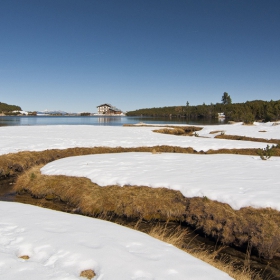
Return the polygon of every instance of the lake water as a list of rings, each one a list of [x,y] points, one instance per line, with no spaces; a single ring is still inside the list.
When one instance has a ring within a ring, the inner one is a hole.
[[[114,126],[121,126],[125,124],[136,124],[142,122],[148,124],[183,124],[200,125],[219,124],[223,124],[224,122],[217,119],[211,120],[187,120],[184,118],[162,118],[140,117],[114,116],[54,116],[0,116],[0,126],[23,126],[32,125],[30,126],[39,125],[91,125]]]

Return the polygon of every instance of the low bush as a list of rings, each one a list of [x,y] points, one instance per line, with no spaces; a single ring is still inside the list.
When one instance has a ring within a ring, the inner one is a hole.
[[[276,147],[267,145],[267,147],[263,149],[259,149],[258,152],[259,155],[262,160],[268,160],[274,153],[274,151]]]

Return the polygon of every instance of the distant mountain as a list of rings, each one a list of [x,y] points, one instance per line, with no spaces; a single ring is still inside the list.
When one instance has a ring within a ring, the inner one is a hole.
[[[67,112],[60,110],[46,110],[48,109],[41,111],[37,111],[37,115],[64,115],[68,114]]]
[[[0,113],[3,112],[16,111],[20,111],[22,110],[20,106],[15,105],[11,105],[4,103],[0,102]]]

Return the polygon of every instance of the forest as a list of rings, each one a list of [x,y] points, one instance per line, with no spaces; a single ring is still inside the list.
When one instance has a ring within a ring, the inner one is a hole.
[[[190,106],[187,101],[186,105],[155,108],[138,109],[134,111],[130,111],[125,114],[128,116],[139,116],[162,117],[174,117],[192,119],[197,119],[201,118],[210,119],[217,118],[219,113],[223,112],[225,114],[227,121],[241,121],[245,123],[251,123],[254,121],[264,121],[264,122],[280,120],[280,100],[276,101],[270,100],[272,101],[253,100],[255,101],[248,101],[244,103],[234,103],[228,102],[212,104],[208,105],[204,104],[195,106]]]
[[[4,103],[0,102],[0,113],[2,112],[17,111],[21,111],[21,107],[15,105],[11,105]]]

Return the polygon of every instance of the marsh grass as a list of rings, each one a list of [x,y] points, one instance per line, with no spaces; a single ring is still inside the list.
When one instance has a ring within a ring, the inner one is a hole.
[[[216,134],[221,133],[221,134],[225,132],[222,130],[214,130],[216,131],[212,131],[208,134]]]
[[[101,187],[86,178],[59,176],[47,176],[40,173],[40,166],[36,166],[19,176],[13,189],[18,193],[28,193],[36,198],[62,201],[72,206],[76,213],[94,217],[106,216],[109,217],[121,217],[136,220],[144,220],[148,222],[159,221],[170,221],[183,222],[193,227],[201,230],[205,235],[210,236],[224,245],[234,245],[241,248],[250,242],[253,248],[259,255],[269,259],[280,252],[280,213],[272,209],[256,209],[248,207],[237,210],[232,209],[229,205],[201,197],[187,198],[183,196],[180,192],[164,188],[150,188],[146,186],[113,186]]]
[[[158,152],[183,153],[194,153],[195,151],[191,148],[184,148],[176,146],[170,146],[160,145],[162,146],[142,147],[127,148],[117,147],[113,148],[107,147],[80,148],[56,149],[47,150],[41,151],[24,151],[16,153],[5,154],[0,156],[0,178],[4,176],[12,176],[22,172],[34,166],[41,164],[46,164],[50,162],[58,159],[72,156],[76,156],[94,154],[118,153],[131,152],[151,152],[154,150]]]
[[[236,135],[231,135],[221,134],[214,137],[220,139],[237,140],[247,141],[260,142],[276,144],[280,145],[280,140],[278,139],[269,139],[253,137],[242,136]]]
[[[182,153],[195,154],[193,153],[202,154],[229,154],[252,155],[258,155],[260,149],[225,149],[202,151],[197,151],[190,147],[186,148],[175,146],[160,145],[162,146],[141,147],[127,148],[118,147],[114,148],[106,147],[84,148],[70,148],[61,150],[57,149],[48,150],[42,151],[27,151],[16,153],[5,154],[0,156],[0,178],[2,177],[13,176],[21,173],[29,169],[34,166],[42,164],[46,164],[50,162],[58,159],[72,156],[76,156],[94,154],[119,153],[132,152],[140,152],[163,153]],[[274,148],[274,156],[280,156],[280,145]]]
[[[188,126],[178,126],[166,125],[162,126],[156,125],[138,124],[139,125],[130,124],[126,124],[122,126],[135,127],[154,127],[158,129],[153,130],[153,132],[158,133],[175,135],[188,136],[190,136],[197,131],[203,130],[202,129],[202,127]]]
[[[91,279],[95,277],[96,275],[94,271],[90,269],[86,270],[85,270],[80,273],[80,277],[85,277],[83,278]]]
[[[202,127],[191,126],[175,125],[151,125],[142,123],[140,124],[125,124],[122,126],[127,127],[155,127],[157,128],[161,127],[171,129],[175,129],[179,128],[187,132],[189,131],[190,132],[202,130]]]
[[[154,189],[143,186],[113,186],[101,187],[93,183],[89,179],[63,176],[43,176],[40,172],[40,168],[47,163],[57,159],[72,156],[94,154],[131,152],[143,152],[160,153],[164,152],[179,153],[227,154],[258,155],[259,149],[226,149],[202,151],[198,152],[190,148],[186,148],[167,146],[154,146],[152,147],[126,148],[119,147],[115,148],[102,147],[88,148],[71,148],[63,150],[56,149],[37,152],[22,152],[0,156],[0,176],[12,176],[20,174],[14,187],[15,191],[19,193],[27,193],[34,197],[47,201],[56,201],[66,203],[73,212],[89,216],[110,220],[122,217],[136,221],[145,221],[149,223],[157,221],[169,221],[184,222],[200,230],[206,235],[210,236],[222,244],[242,247],[250,245],[250,249],[267,258],[271,258],[280,251],[280,213],[272,209],[262,209],[244,208],[237,211],[225,204],[203,198],[186,198],[179,192],[162,188]],[[187,233],[179,228],[173,228],[171,232],[167,226],[162,227],[158,226],[148,231],[149,234],[180,248],[228,273],[236,279],[265,279],[251,269],[249,251],[247,261],[244,265],[236,264],[225,258],[219,260],[219,252],[221,248],[214,250],[199,247],[190,249],[186,244],[192,242],[186,238]],[[273,156],[280,156],[280,140],[244,137],[240,136],[216,135],[217,138],[271,143],[279,145],[274,148]],[[185,135],[180,131],[176,131],[173,135]]]
[[[170,129],[166,128],[162,128],[164,129],[153,130],[153,132],[165,134],[180,135],[188,135],[190,134],[186,134],[186,133],[183,129],[179,128]]]
[[[23,256],[19,256],[19,258],[26,260],[30,259],[31,258],[27,255],[21,255]]]
[[[113,186],[101,187],[93,183],[88,179],[84,178],[60,176],[48,176],[40,174],[40,166],[32,168],[20,176],[14,186],[14,190],[19,193],[26,192],[30,193],[34,198],[45,198],[49,199],[52,197],[71,204],[84,215],[95,216],[103,213],[132,218],[142,218],[148,220],[158,219],[159,220],[174,219],[178,220],[185,207],[184,202],[184,198],[181,193],[163,188],[155,189],[144,186],[126,186],[122,187],[118,186]]]
[[[173,245],[178,248],[182,249],[186,247],[185,244],[187,243],[188,239],[188,233],[189,233],[187,229],[180,226],[169,226],[168,222],[164,223],[166,224],[157,224],[150,229],[147,233],[151,236],[157,239],[161,240],[165,242]]]
[[[176,127],[166,127],[159,129],[153,130],[153,132],[165,134],[177,135],[186,136],[192,136],[192,135],[197,132],[195,131],[199,131],[203,128],[199,127],[188,126],[186,127],[182,126],[178,127],[174,126]]]
[[[248,253],[248,256],[243,263],[237,262],[231,257],[225,254],[220,254],[225,248],[225,246],[221,246],[215,247],[209,246],[207,247],[202,243],[194,245],[193,243],[194,239],[190,233],[189,230],[179,225],[171,225],[167,222],[165,223],[160,223],[156,224],[144,232],[155,238],[165,242],[171,244],[176,247],[213,266],[220,270],[225,272],[235,279],[240,280],[251,280],[270,279],[266,277],[262,277],[262,273],[256,271],[250,267],[250,256]],[[134,227],[131,227],[139,231],[139,225],[137,222]]]

